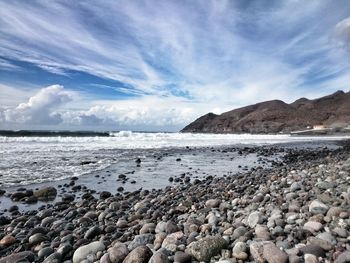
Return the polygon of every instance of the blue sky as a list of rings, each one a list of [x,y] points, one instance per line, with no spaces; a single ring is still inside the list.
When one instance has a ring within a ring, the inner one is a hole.
[[[176,131],[196,118],[210,111],[218,113],[261,101],[275,99],[291,102],[300,97],[314,98],[340,90],[348,91],[350,83],[350,6],[347,0],[332,0],[240,1],[84,1],[0,1],[0,128],[31,129],[157,130]]]

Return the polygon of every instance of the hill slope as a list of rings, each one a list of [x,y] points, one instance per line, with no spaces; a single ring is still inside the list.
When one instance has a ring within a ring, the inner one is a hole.
[[[301,98],[290,104],[277,100],[268,101],[240,108],[218,115],[209,113],[199,118],[185,127],[181,132],[226,133],[274,133],[294,131],[304,129],[308,126],[320,125],[321,124],[328,126],[345,126],[350,124],[350,92],[337,91],[333,94],[314,100],[309,100],[305,98]]]

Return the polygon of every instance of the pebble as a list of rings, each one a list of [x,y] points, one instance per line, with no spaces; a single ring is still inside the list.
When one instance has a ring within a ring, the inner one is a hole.
[[[194,242],[189,245],[187,249],[187,253],[189,254],[199,261],[203,261],[205,262],[209,261],[212,257],[220,253],[222,249],[226,247],[227,245],[227,241],[221,237],[219,236],[216,236],[212,237],[206,237],[198,241]]]
[[[262,216],[260,212],[256,211],[254,212],[252,212],[248,217],[247,222],[248,226],[252,227],[250,228],[255,228],[256,225],[260,223],[262,223]]]
[[[191,263],[191,257],[192,259],[191,255],[190,255],[186,253],[181,251],[177,251],[175,254],[174,258],[174,262],[177,263]]]
[[[317,263],[319,262],[316,256],[311,254],[305,254],[304,257],[305,263]]]
[[[322,228],[323,230],[323,225],[321,223],[314,221],[309,221],[305,223],[303,227],[304,229],[309,231],[313,233],[320,231]]]
[[[269,263],[288,263],[288,260],[289,258],[287,254],[279,249],[276,245],[271,242],[268,242],[263,244],[263,256],[267,261]]]
[[[342,253],[336,258],[337,259],[333,262],[336,263],[349,263],[350,261],[350,251],[346,251]]]
[[[153,254],[153,255],[148,262],[149,263],[170,263],[170,262],[167,256],[163,251],[160,250]]]
[[[307,245],[300,248],[300,251],[304,254],[312,254],[316,256],[317,257],[325,257],[326,255],[325,250],[321,247],[317,245],[309,244],[311,245]]]
[[[114,246],[108,249],[109,258],[111,262],[112,263],[121,263],[126,257],[129,253],[129,251],[126,244],[118,242],[114,245]]]
[[[95,254],[99,251],[103,251],[105,249],[105,245],[100,241],[96,241],[80,247],[76,250],[75,251],[73,257],[73,263],[80,263],[86,259],[90,254]]]
[[[152,256],[152,251],[146,246],[139,246],[129,253],[127,257],[124,259],[123,263],[147,263]]]
[[[29,244],[31,245],[35,245],[41,243],[41,242],[46,240],[48,239],[44,234],[40,233],[37,233],[29,237]]]
[[[309,206],[309,211],[314,214],[326,214],[329,208],[329,207],[320,201],[319,200],[315,200],[311,202]]]
[[[16,238],[11,235],[7,235],[3,237],[0,241],[0,247],[5,247],[10,246],[16,242]]]
[[[136,235],[133,240],[128,246],[128,248],[130,251],[133,250],[138,247],[141,246],[153,243],[155,236],[152,234],[143,234],[139,235]]]
[[[101,229],[97,226],[94,226],[92,227],[88,230],[84,236],[85,239],[92,239],[99,235],[101,233]]]
[[[46,247],[42,248],[40,251],[39,249],[38,255],[39,259],[43,260],[44,259],[46,258],[53,253],[54,253],[54,249],[50,247]]]
[[[35,256],[35,254],[29,251],[22,251],[24,252],[14,253],[8,256],[4,257],[0,259],[0,263],[6,263],[23,262],[34,262]]]
[[[215,208],[219,207],[220,203],[221,203],[220,200],[216,199],[211,199],[207,200],[205,204],[207,206],[205,207],[211,208]]]

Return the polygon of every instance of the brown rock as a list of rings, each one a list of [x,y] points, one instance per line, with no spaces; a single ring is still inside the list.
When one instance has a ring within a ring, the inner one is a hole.
[[[262,242],[258,242],[252,241],[254,242],[251,242],[249,247],[250,253],[254,260],[254,262],[260,263],[264,263],[265,261],[264,257],[263,256],[263,244]]]
[[[211,199],[207,200],[205,204],[207,206],[205,207],[211,208],[215,208],[219,207],[220,203],[221,203],[220,200],[216,199]]]
[[[34,262],[35,256],[32,252],[28,251],[24,251],[24,252],[15,253],[8,256],[0,259],[0,263],[9,263],[20,262],[26,260],[27,260],[30,262]]]
[[[129,253],[127,257],[124,259],[123,263],[147,263],[152,256],[152,251],[146,246],[139,246]]]
[[[112,247],[108,249],[108,252],[110,260],[113,263],[119,263],[123,262],[123,261],[129,253],[129,251],[127,247],[124,243],[120,243],[118,242]]]
[[[15,243],[16,241],[15,237],[14,237],[11,235],[7,235],[1,239],[0,244],[0,248],[1,246],[5,247],[9,246]]]
[[[263,255],[265,259],[266,259],[268,263],[288,263],[288,259],[289,259],[287,254],[279,249],[276,245],[271,242],[265,242],[263,246]]]

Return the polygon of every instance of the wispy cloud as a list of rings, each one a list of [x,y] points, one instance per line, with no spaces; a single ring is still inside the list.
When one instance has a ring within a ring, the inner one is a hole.
[[[289,102],[302,96],[316,97],[344,87],[350,71],[350,66],[348,50],[350,40],[349,21],[350,6],[344,1],[312,0],[304,1],[130,1],[119,1],[72,2],[60,1],[0,1],[0,51],[5,61],[0,60],[0,68],[10,69],[11,65],[6,59],[29,62],[48,72],[72,78],[74,87],[74,76],[71,72],[79,71],[124,84],[119,86],[91,83],[94,88],[106,89],[136,96],[118,101],[96,101],[91,97],[86,110],[96,109],[96,117],[114,111],[117,123],[128,123],[154,125],[156,120],[165,125],[180,125],[212,109],[226,110],[258,101],[278,98]],[[93,117],[87,118],[81,117],[81,123],[93,122]]]
[[[13,70],[20,70],[20,67],[19,67],[7,60],[3,59],[0,58],[0,70],[10,71]]]

